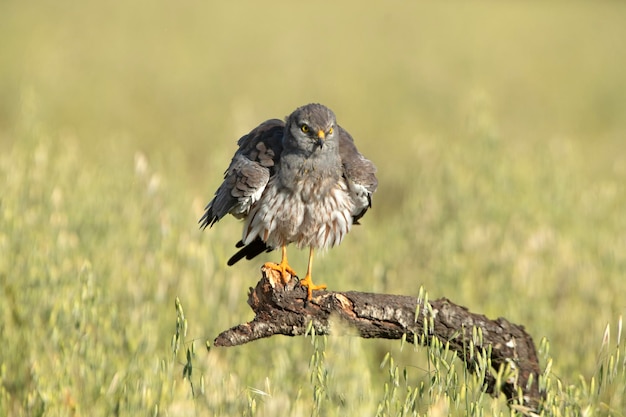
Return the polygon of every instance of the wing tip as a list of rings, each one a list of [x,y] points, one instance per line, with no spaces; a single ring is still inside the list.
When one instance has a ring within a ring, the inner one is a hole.
[[[207,209],[203,215],[199,220],[198,223],[201,230],[205,230],[208,226],[210,229],[213,225],[219,221],[219,217],[212,213],[211,209]]]

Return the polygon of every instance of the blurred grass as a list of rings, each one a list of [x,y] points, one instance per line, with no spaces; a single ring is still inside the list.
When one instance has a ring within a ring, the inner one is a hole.
[[[316,277],[337,290],[381,291],[416,295],[423,284],[433,299],[444,296],[475,311],[525,325],[536,340],[549,339],[553,376],[565,382],[553,395],[576,404],[622,408],[624,385],[603,386],[602,398],[568,386],[597,376],[602,362],[613,354],[600,344],[605,326],[626,312],[626,189],[626,57],[621,44],[626,35],[626,5],[619,2],[387,2],[365,6],[357,2],[300,4],[291,2],[173,3],[140,1],[132,2],[1,2],[0,7],[0,306],[3,344],[0,355],[0,415],[162,414],[271,415],[346,414],[397,414],[404,397],[383,388],[397,383],[391,365],[388,375],[377,366],[389,351],[412,376],[406,384],[415,387],[432,376],[424,371],[428,355],[398,348],[395,342],[330,339],[316,350],[309,339],[273,338],[235,349],[203,351],[204,340],[250,317],[244,294],[256,281],[259,262],[224,267],[241,227],[233,218],[202,234],[195,225],[234,150],[236,139],[265,118],[281,117],[308,101],[327,103],[379,169],[380,186],[372,210],[341,246],[316,259]],[[182,375],[184,361],[171,353],[175,296],[183,302],[189,323],[187,347],[195,340],[195,387],[204,376],[205,392],[194,400]],[[440,414],[455,401],[425,402],[416,409]],[[304,267],[306,253],[289,253],[297,271]],[[322,348],[326,359],[309,370],[309,360]],[[312,393],[317,389],[329,394],[318,409]],[[327,379],[311,380],[316,368],[330,370]]]

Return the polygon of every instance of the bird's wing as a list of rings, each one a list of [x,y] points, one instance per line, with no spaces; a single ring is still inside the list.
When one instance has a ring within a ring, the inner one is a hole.
[[[283,121],[276,119],[272,119],[263,123],[238,140],[239,147],[224,175],[224,181],[216,192],[214,197],[208,204],[203,215],[199,221],[201,228],[205,228],[214,224],[229,213],[239,218],[245,218],[251,207],[261,196],[270,178],[274,171],[282,150],[282,138],[285,126]]]
[[[343,167],[343,173],[344,177],[347,181],[350,192],[355,205],[352,215],[354,223],[358,225],[358,220],[362,217],[371,206],[371,197],[377,188],[378,182],[375,174],[377,170],[374,164],[363,156],[358,150],[351,135],[344,129],[339,126],[339,151]]]

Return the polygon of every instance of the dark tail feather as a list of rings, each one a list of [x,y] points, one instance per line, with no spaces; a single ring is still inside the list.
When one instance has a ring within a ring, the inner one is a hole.
[[[236,247],[241,249],[234,254],[227,262],[228,266],[232,266],[233,265],[245,257],[248,261],[252,259],[258,255],[264,252],[271,252],[274,248],[267,246],[261,239],[257,238],[249,244],[244,246],[243,242],[239,241],[236,245]]]

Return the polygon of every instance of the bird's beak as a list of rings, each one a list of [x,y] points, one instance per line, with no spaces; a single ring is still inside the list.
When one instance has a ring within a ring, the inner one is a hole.
[[[324,142],[326,134],[325,133],[323,130],[318,130],[317,135],[318,139],[317,143],[320,148],[323,147]]]

